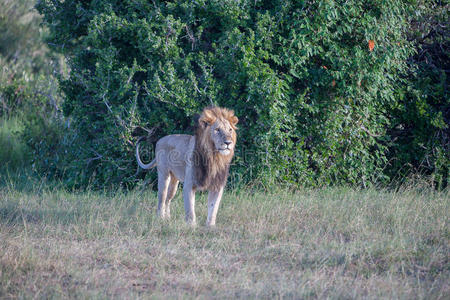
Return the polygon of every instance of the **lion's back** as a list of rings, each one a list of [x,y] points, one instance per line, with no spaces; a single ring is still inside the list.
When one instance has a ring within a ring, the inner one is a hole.
[[[194,137],[192,135],[182,134],[174,134],[172,135],[168,135],[162,138],[157,142],[156,147],[156,152],[162,151],[165,152],[172,152],[174,151],[180,154],[183,153],[187,152],[192,146]]]

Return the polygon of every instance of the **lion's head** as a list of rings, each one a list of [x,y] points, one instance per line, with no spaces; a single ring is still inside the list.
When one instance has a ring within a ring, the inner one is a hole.
[[[228,156],[233,154],[236,141],[236,126],[238,119],[232,110],[216,107],[210,107],[204,109],[199,119],[198,129],[197,130],[203,143],[209,143],[214,148],[212,150],[221,155]]]
[[[204,109],[198,120],[196,132],[195,158],[196,162],[196,174],[197,184],[199,188],[211,188],[216,189],[225,184],[228,173],[229,165],[234,154],[234,150],[236,142],[236,126],[238,119],[232,110],[216,107],[209,107]]]

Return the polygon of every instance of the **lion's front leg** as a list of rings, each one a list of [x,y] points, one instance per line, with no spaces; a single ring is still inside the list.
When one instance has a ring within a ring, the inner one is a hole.
[[[223,187],[218,191],[209,191],[208,196],[208,209],[207,226],[215,226],[216,218],[218,210],[223,193],[224,188]]]

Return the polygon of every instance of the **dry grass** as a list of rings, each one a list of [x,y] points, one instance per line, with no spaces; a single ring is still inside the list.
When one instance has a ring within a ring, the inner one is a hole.
[[[242,192],[225,194],[218,217],[218,227],[212,230],[205,227],[206,211],[205,196],[196,198],[200,225],[192,229],[184,224],[182,201],[179,194],[174,200],[172,221],[162,221],[155,217],[155,193],[118,193],[109,196],[104,193],[72,193],[46,188],[30,191],[20,191],[10,186],[0,188],[0,298],[282,298],[408,298],[449,298],[449,194],[408,188],[398,192],[367,190],[331,189],[267,194]]]

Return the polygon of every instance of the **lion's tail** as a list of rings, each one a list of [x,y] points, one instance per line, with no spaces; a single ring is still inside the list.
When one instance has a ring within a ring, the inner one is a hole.
[[[140,158],[139,151],[139,140],[136,146],[136,158],[139,166],[144,169],[149,169],[155,167],[157,165],[156,158],[151,161],[150,163],[146,164],[144,164]]]

